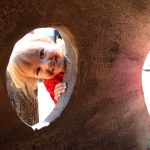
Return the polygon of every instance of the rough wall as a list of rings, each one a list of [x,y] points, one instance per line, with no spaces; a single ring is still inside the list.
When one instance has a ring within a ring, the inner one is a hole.
[[[108,0],[78,0],[74,1],[69,0],[61,1],[63,0],[54,1],[26,0],[19,2],[19,0],[11,1],[0,1],[0,34],[0,92],[1,96],[0,111],[0,144],[2,149],[55,149],[59,150],[66,149],[70,150],[85,149],[94,150],[98,149],[110,150],[117,149],[125,150],[129,149],[136,150],[144,150],[148,148],[146,145],[150,136],[150,120],[144,100],[142,88],[141,77],[142,67],[150,46],[150,0]],[[70,41],[76,46],[78,57],[78,74],[75,88],[67,108],[63,111],[62,116],[48,127],[35,132],[20,121],[10,104],[6,89],[5,74],[6,66],[14,43],[22,36],[36,27],[53,26],[58,28],[63,33],[67,29],[73,36]]]

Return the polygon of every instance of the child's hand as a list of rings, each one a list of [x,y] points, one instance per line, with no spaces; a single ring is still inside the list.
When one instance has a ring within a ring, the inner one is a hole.
[[[60,82],[62,83],[57,83],[54,90],[55,97],[54,95],[55,100],[58,100],[60,96],[60,94],[65,93],[66,87],[66,83]]]

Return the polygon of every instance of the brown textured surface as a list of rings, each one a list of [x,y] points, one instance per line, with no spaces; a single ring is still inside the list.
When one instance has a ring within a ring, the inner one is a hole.
[[[33,99],[31,100],[24,96],[23,97],[23,92],[21,97],[21,93],[17,91],[17,90],[14,85],[9,75],[7,73],[6,77],[7,83],[7,87],[8,93],[11,103],[17,114],[23,122],[27,123],[29,125],[33,125],[37,123],[38,123],[39,119],[38,110],[38,103],[36,98],[35,100]]]
[[[0,144],[2,149],[44,149],[61,150],[66,149],[71,150],[86,149],[93,150],[130,150],[146,150],[147,138],[150,138],[150,119],[144,101],[141,80],[141,72],[144,61],[150,47],[150,0],[108,0],[78,0],[74,1],[68,0],[48,1],[25,0],[20,2],[16,0],[14,2],[10,1],[0,2],[0,67],[0,92],[1,96],[0,111]],[[17,117],[9,101],[6,90],[5,79],[5,71],[8,59],[14,44],[21,36],[35,28],[45,26],[57,26],[63,32],[65,26],[75,37],[70,41],[77,46],[79,59],[78,66],[78,73],[76,85],[70,102],[60,118],[58,119],[48,127],[38,131],[34,132],[20,121]]]

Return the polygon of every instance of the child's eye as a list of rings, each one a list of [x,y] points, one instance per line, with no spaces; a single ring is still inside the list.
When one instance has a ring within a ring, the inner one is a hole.
[[[44,49],[41,49],[40,53],[40,57],[41,59],[44,58]]]
[[[36,70],[36,75],[38,76],[41,70],[41,68],[39,66]]]

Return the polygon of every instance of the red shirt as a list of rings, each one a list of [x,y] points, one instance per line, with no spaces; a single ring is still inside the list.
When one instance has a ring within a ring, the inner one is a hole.
[[[64,77],[64,73],[61,73],[57,74],[54,78],[50,79],[44,79],[44,84],[47,90],[50,94],[50,95],[53,100],[55,104],[57,104],[57,100],[54,99],[54,95],[55,97],[54,93],[55,85],[58,83],[62,82]]]

